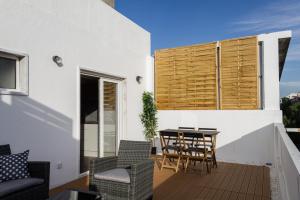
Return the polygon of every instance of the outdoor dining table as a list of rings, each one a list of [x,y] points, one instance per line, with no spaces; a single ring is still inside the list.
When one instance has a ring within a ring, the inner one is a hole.
[[[192,137],[190,138],[196,137],[203,134],[207,136],[210,136],[215,137],[220,133],[219,131],[211,130],[192,130],[174,129],[167,129],[159,131],[160,133],[160,135],[168,136],[172,136],[176,137],[179,132],[184,133],[184,137]]]
[[[192,141],[196,139],[196,138],[203,137],[211,137],[212,139],[212,143],[211,150],[213,153],[213,166],[214,164],[217,168],[217,163],[215,153],[216,155],[216,137],[220,132],[216,130],[198,130],[178,129],[164,129],[166,130],[161,130],[159,131],[161,140],[161,143],[165,145],[165,146],[169,144],[170,137],[171,138],[175,139],[174,138],[178,137],[178,133],[182,133],[184,137],[184,140],[188,141]],[[164,140],[168,137],[167,141]]]

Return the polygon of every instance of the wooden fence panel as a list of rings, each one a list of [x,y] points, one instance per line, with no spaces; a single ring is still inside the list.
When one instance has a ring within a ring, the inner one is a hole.
[[[238,110],[259,109],[258,84],[258,45],[256,37],[248,37],[246,38],[241,38],[237,39],[225,40],[220,42],[220,68],[221,90],[221,109],[240,109]]]
[[[191,46],[159,50],[155,52],[155,94],[158,110],[198,110],[217,109],[217,84],[216,51],[216,43],[210,43],[208,44],[195,45]]]
[[[258,73],[259,69],[258,60],[258,46],[256,36],[236,39],[226,40],[219,42],[220,49],[220,53],[217,55],[217,42],[190,46],[159,50],[155,52],[155,94],[158,110],[202,110],[231,109],[248,110],[259,109],[260,102]],[[217,66],[217,57],[219,56],[219,66]],[[218,84],[218,77],[220,80]]]

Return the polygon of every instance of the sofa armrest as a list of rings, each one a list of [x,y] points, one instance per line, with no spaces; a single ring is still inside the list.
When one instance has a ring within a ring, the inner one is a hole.
[[[28,166],[29,172],[31,177],[44,179],[44,183],[45,183],[49,186],[50,167],[50,162],[36,161],[30,161],[28,162]]]
[[[137,197],[141,194],[145,195],[148,197],[152,196],[153,190],[153,179],[154,165],[154,161],[150,159],[149,159],[131,165],[130,171],[131,189],[131,195]]]
[[[90,179],[91,181],[93,178],[95,173],[101,172],[112,169],[116,168],[117,164],[117,158],[116,156],[112,156],[110,157],[96,158],[90,161],[89,173]]]

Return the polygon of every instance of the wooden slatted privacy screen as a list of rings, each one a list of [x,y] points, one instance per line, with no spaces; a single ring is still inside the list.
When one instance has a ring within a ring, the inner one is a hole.
[[[155,94],[158,110],[205,110],[228,109],[258,109],[259,104],[258,91],[258,52],[257,37],[248,37],[237,39],[227,40],[219,42],[167,49],[159,50],[155,52]],[[217,46],[220,46],[218,54]]]
[[[248,37],[239,39],[225,40],[220,42],[220,63],[221,97],[221,109],[237,109],[241,110],[250,109],[258,109],[259,105],[258,90],[258,45],[256,37]]]
[[[155,93],[158,109],[163,110],[190,110],[213,109],[217,109],[217,95],[216,62],[216,43],[210,43],[208,44],[198,45],[160,50],[155,52]]]

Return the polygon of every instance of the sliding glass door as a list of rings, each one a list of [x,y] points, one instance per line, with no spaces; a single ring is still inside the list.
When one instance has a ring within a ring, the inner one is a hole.
[[[81,76],[81,123],[80,146],[80,172],[82,173],[88,170],[90,160],[96,157],[103,157],[116,155],[118,140],[118,116],[119,82],[116,80],[99,77],[95,77]]]

